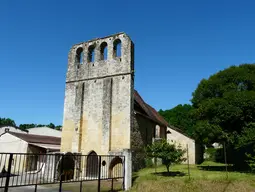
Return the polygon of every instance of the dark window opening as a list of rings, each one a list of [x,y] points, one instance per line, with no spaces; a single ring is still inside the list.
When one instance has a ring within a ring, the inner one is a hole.
[[[107,60],[107,43],[105,42],[103,42],[100,47],[100,59],[103,60]]]
[[[79,47],[76,52],[76,62],[80,64],[83,64],[83,60],[84,56],[83,52],[83,48]]]
[[[119,39],[117,39],[115,40],[113,46],[114,44],[114,51],[113,54],[114,52],[114,57],[121,57],[121,40]]]
[[[95,47],[96,46],[92,45],[88,48],[88,62],[94,62],[95,60]]]

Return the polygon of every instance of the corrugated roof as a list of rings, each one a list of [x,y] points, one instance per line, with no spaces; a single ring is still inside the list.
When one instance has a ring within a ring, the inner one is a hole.
[[[168,124],[162,116],[152,107],[145,102],[136,90],[134,92],[134,99],[136,103],[140,106],[149,118],[158,123],[160,124],[158,125],[162,125],[168,127]]]
[[[27,134],[12,132],[7,132],[5,133],[10,133],[10,134],[19,138],[29,143],[38,143],[47,144],[60,145],[61,143],[61,138],[58,137],[46,136],[39,135]]]

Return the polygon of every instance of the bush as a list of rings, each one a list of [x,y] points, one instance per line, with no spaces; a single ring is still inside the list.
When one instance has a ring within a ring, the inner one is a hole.
[[[144,159],[146,160],[145,161],[146,167],[150,168],[154,167],[154,162],[153,164],[152,158],[148,157]]]
[[[215,161],[216,151],[218,149],[212,148],[207,148],[205,151],[205,153],[209,156],[205,158],[205,160],[210,161]]]

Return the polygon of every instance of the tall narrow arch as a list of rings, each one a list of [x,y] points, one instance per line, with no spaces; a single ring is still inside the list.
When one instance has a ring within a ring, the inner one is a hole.
[[[159,138],[160,136],[160,126],[158,125],[156,125],[155,130],[155,138]]]
[[[84,58],[83,60],[84,57],[83,48],[81,47],[79,47],[76,51],[76,55],[75,59],[76,63],[80,64],[84,64],[83,63]]]
[[[121,54],[122,51],[121,48],[122,43],[120,39],[116,39],[113,44],[113,56],[116,57],[121,57],[122,52]]]
[[[109,166],[109,178],[119,178],[123,177],[123,162],[121,158],[119,157],[115,157],[111,162]]]
[[[97,153],[95,151],[91,151],[88,155],[87,157],[86,172],[86,177],[91,178],[91,179],[97,177],[98,175],[98,170],[99,166],[98,157]]]
[[[107,55],[108,51],[107,48],[107,44],[108,43],[104,42],[100,45],[100,59],[103,60],[107,60]]]
[[[94,62],[95,60],[95,47],[96,46],[93,45],[89,46],[88,51],[88,62]]]

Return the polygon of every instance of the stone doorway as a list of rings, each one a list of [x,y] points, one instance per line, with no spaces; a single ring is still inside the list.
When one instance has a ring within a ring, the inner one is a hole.
[[[117,157],[114,158],[111,162],[109,168],[109,178],[118,178],[123,177],[123,162],[121,158],[117,156]]]

